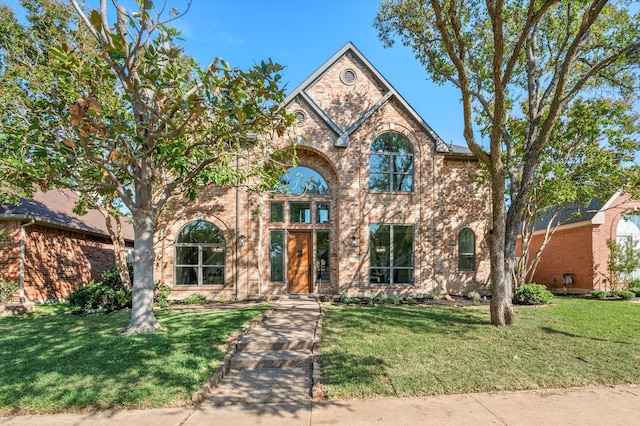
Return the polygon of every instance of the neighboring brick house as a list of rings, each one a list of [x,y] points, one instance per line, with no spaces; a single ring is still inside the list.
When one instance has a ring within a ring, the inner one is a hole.
[[[484,238],[490,218],[490,190],[478,180],[479,162],[466,147],[447,145],[352,44],[348,43],[289,95],[285,101],[287,110],[297,115],[299,124],[293,136],[278,140],[285,147],[295,144],[299,162],[286,178],[290,192],[283,191],[270,197],[251,195],[235,188],[210,187],[195,201],[177,201],[168,206],[159,222],[156,243],[156,280],[173,286],[172,297],[180,298],[192,293],[227,299],[279,294],[346,294],[374,295],[380,292],[410,295],[424,295],[432,292],[465,294],[472,290],[488,290],[489,256]]]
[[[66,298],[73,291],[87,284],[92,280],[100,281],[103,271],[114,266],[114,256],[112,243],[106,227],[104,218],[97,210],[89,210],[86,215],[79,216],[72,211],[79,196],[68,190],[52,190],[45,193],[38,191],[32,200],[22,200],[18,205],[0,204],[0,226],[5,229],[9,237],[8,241],[0,249],[0,277],[21,284],[21,290],[14,296],[29,301],[53,301]],[[132,245],[133,233],[131,225],[123,223],[123,228],[127,245]]]
[[[640,202],[625,194],[617,193],[604,202],[594,199],[586,208],[571,208],[561,212],[557,220],[561,223],[542,252],[539,263],[531,281],[540,284],[545,284],[553,293],[580,294],[590,293],[593,289],[609,290],[611,279],[607,266],[610,254],[607,244],[608,240],[619,242],[630,239],[640,244]],[[544,229],[549,221],[538,221],[530,246],[531,255],[538,250],[544,239]],[[640,270],[637,270],[631,278],[640,278]]]

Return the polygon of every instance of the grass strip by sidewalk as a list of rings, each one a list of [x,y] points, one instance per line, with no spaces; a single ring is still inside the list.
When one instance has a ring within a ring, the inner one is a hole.
[[[65,309],[65,305],[37,306],[35,314],[0,318],[0,413],[45,413],[132,408],[183,406],[191,403],[191,396],[211,375],[226,353],[228,337],[238,334],[243,326],[270,307],[266,305],[252,305],[246,308],[195,312],[178,312],[167,310],[156,312],[156,316],[166,330],[150,334],[118,336],[117,332],[128,324],[129,312],[119,312],[107,315],[75,316],[59,312]]]
[[[490,325],[488,307],[459,308],[427,306],[417,307],[328,307],[323,326],[322,360],[323,368],[323,391],[332,399],[423,395],[467,392],[631,383],[640,383],[640,304],[617,301],[605,301],[570,298],[556,298],[550,307],[516,307],[517,322],[514,326],[498,327]]]

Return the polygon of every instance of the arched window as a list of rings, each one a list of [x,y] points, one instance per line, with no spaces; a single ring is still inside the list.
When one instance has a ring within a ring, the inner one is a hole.
[[[308,167],[299,166],[289,168],[287,172],[282,175],[281,182],[277,192],[300,195],[329,195],[329,188],[325,179],[316,171]]]
[[[224,285],[224,278],[226,250],[224,236],[221,230],[210,222],[202,221],[195,221],[184,226],[178,235],[175,245],[175,285],[199,286],[208,285]]]
[[[371,146],[370,161],[370,189],[377,191],[404,192],[409,192],[413,191],[414,170],[413,157],[413,152],[411,144],[406,137],[396,132],[387,132],[378,136],[373,142]]]
[[[617,245],[621,246],[621,250],[623,253],[626,245],[631,246],[637,255],[640,255],[640,215],[636,214],[627,214],[622,217],[617,226],[616,231],[616,237]],[[619,277],[623,280],[631,280],[640,278],[640,268],[630,274],[630,276]]]
[[[463,228],[458,235],[458,269],[465,271],[475,271],[475,235],[472,230],[468,228]]]

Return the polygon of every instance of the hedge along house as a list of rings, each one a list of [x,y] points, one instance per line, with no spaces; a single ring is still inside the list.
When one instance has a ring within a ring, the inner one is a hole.
[[[99,282],[105,269],[114,267],[115,259],[111,238],[107,230],[104,217],[97,210],[90,210],[83,216],[72,213],[79,196],[72,191],[59,189],[46,192],[37,191],[32,199],[22,199],[18,205],[0,204],[0,227],[4,228],[9,239],[0,246],[0,278],[19,284],[20,289],[14,296],[14,301],[55,301],[64,299],[72,292],[93,280]],[[126,246],[133,247],[133,228],[129,223],[122,223]]]
[[[560,224],[542,252],[539,262],[531,281],[548,287],[553,293],[578,294],[587,294],[594,290],[610,291],[612,277],[608,269],[610,251],[606,241],[615,241],[620,244],[629,239],[640,251],[640,201],[622,193],[616,193],[607,200],[594,199],[585,207],[571,207],[562,210],[555,221]],[[545,229],[550,219],[543,219],[537,222],[528,253],[533,256],[543,242]],[[618,277],[624,281],[640,277],[640,268],[627,277]],[[519,244],[517,255],[521,255]]]
[[[374,295],[380,292],[418,296],[435,292],[465,294],[470,290],[484,291],[488,284],[489,259],[484,237],[490,217],[489,189],[478,181],[479,163],[466,147],[447,145],[352,44],[348,43],[318,69],[286,98],[286,108],[299,119],[294,135],[279,140],[285,147],[295,145],[299,161],[283,178],[282,189],[269,196],[249,195],[236,188],[209,187],[196,202],[174,201],[159,222],[156,246],[156,279],[173,286],[172,297],[180,298],[192,293],[202,293],[211,298],[238,298],[285,294],[329,294]]]

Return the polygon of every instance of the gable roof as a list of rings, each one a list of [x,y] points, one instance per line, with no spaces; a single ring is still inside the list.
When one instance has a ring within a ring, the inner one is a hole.
[[[38,190],[34,195],[33,199],[21,199],[18,205],[6,204],[0,204],[0,220],[19,220],[26,221],[33,220],[37,223],[66,229],[86,232],[103,236],[110,237],[102,214],[96,210],[88,210],[86,214],[81,216],[74,213],[73,209],[80,196],[68,189],[55,189],[45,192]],[[133,228],[129,222],[123,221],[123,232],[126,240],[132,241],[134,237]]]
[[[534,226],[534,232],[541,231],[545,229],[551,222],[553,226],[559,225],[561,227],[570,226],[601,225],[605,223],[604,212],[612,206],[615,201],[622,193],[617,192],[605,201],[597,198],[593,198],[586,204],[573,203],[559,208],[559,212],[552,221],[553,214],[558,211],[558,207],[549,209],[549,213],[541,216],[536,222]]]
[[[455,155],[459,157],[475,157],[467,147],[456,145],[450,145],[444,142],[440,137],[395,89],[355,46],[352,42],[348,42],[305,80],[285,98],[285,105],[289,104],[298,97],[302,98],[326,123],[338,135],[333,144],[337,147],[347,147],[349,135],[355,131],[366,119],[391,99],[395,100],[416,122],[420,124],[426,133],[430,135],[435,144],[436,152]],[[316,104],[306,92],[308,88],[341,58],[350,52],[367,67],[375,78],[385,89],[384,95],[352,125],[345,129],[341,128],[331,120],[327,114]]]

